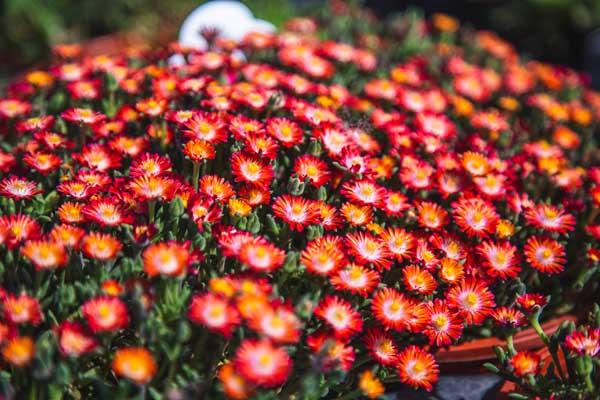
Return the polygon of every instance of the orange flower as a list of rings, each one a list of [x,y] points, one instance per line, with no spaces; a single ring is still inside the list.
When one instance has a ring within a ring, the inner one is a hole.
[[[206,326],[209,330],[218,332],[227,337],[231,336],[233,329],[240,324],[240,317],[236,308],[230,304],[228,300],[211,293],[206,293],[201,295],[197,295],[193,297],[188,310],[188,317],[192,322]]]
[[[273,346],[269,340],[258,340],[246,339],[240,345],[236,352],[234,361],[236,368],[245,379],[254,384],[265,387],[277,387],[284,383],[291,371],[292,361],[284,348]]]
[[[385,390],[383,385],[380,380],[378,380],[370,370],[367,370],[362,373],[359,378],[359,387],[362,392],[370,399],[375,399],[384,394]]]
[[[97,342],[95,338],[91,336],[84,330],[83,326],[76,322],[65,321],[56,328],[55,332],[58,337],[59,347],[60,350],[63,355],[74,357],[78,357],[93,350],[97,346]]]
[[[405,383],[415,388],[422,388],[428,391],[433,390],[433,384],[437,382],[439,371],[438,366],[433,356],[423,349],[413,345],[411,345],[399,353],[397,368],[401,382]]]
[[[142,257],[144,271],[151,277],[161,274],[169,276],[180,276],[185,274],[190,258],[190,254],[186,245],[183,245],[176,242],[163,242],[150,245],[144,251]]]
[[[455,18],[449,15],[440,13],[432,14],[432,23],[434,27],[438,30],[445,32],[455,32],[460,26],[459,21]]]
[[[204,160],[215,159],[215,150],[213,146],[208,142],[203,140],[196,139],[188,141],[184,146],[183,152],[191,161],[196,163],[200,162]]]
[[[345,263],[345,257],[342,240],[336,236],[325,236],[309,242],[307,246],[301,253],[301,263],[306,267],[309,272],[319,275],[332,275]]]
[[[564,248],[560,243],[553,239],[545,237],[538,237],[535,236],[528,238],[524,248],[525,258],[534,268],[543,273],[554,274],[562,272],[566,261]]]
[[[541,356],[534,352],[527,350],[517,352],[510,360],[510,364],[514,367],[514,374],[518,377],[522,377],[530,374],[535,375],[539,372],[540,368]]]
[[[119,376],[123,377],[141,385],[144,385],[150,381],[151,381],[157,370],[157,365],[155,360],[151,353],[146,348],[140,347],[130,347],[126,348],[122,348],[117,350],[113,359],[112,366],[113,371]]]
[[[8,340],[2,351],[2,355],[7,362],[18,367],[23,367],[30,363],[35,353],[35,346],[34,342],[30,337],[24,336],[17,336]]]
[[[104,233],[90,232],[82,239],[82,248],[84,253],[87,257],[103,261],[107,261],[116,257],[122,247],[121,242],[113,236]]]
[[[219,380],[223,386],[223,389],[228,398],[236,400],[243,400],[248,398],[252,395],[253,391],[252,387],[236,370],[233,363],[229,362],[221,367],[219,370],[218,375]]]
[[[7,322],[18,325],[28,323],[35,325],[38,325],[41,321],[43,316],[40,309],[40,305],[37,299],[23,293],[17,296],[11,294],[6,296],[2,303],[4,317]]]
[[[116,331],[126,327],[129,322],[128,312],[124,302],[117,297],[99,296],[85,302],[82,307],[82,314],[86,319],[90,328],[93,332]]]
[[[355,310],[350,303],[336,296],[326,296],[314,310],[314,315],[326,323],[329,327],[333,329],[335,336],[341,339],[346,339],[359,333],[362,329],[363,321],[360,313]]]
[[[39,240],[37,241],[27,241],[21,248],[21,254],[32,262],[37,270],[48,269],[53,269],[64,266],[66,264],[68,257],[65,251],[63,244],[59,242],[46,240]]]
[[[495,305],[494,296],[487,286],[482,282],[473,278],[469,278],[462,281],[458,284],[450,289],[447,295],[448,304],[458,309],[463,316],[468,324],[481,324],[491,312]]]

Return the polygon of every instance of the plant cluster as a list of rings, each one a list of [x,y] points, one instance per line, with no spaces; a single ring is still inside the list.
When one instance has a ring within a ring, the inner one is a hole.
[[[341,31],[326,22],[320,32],[314,19],[295,18],[279,34],[249,34],[239,43],[219,38],[216,31],[204,31],[210,48],[202,51],[175,45],[153,51],[126,48],[120,56],[81,57],[79,45],[56,46],[57,61],[47,70],[32,71],[10,85],[0,103],[0,215],[1,388],[6,395],[85,397],[214,398],[378,398],[397,384],[432,391],[440,371],[434,353],[454,343],[494,334],[508,337],[542,306],[554,317],[570,305],[583,305],[598,287],[600,174],[595,134],[600,116],[600,95],[588,89],[582,77],[570,70],[522,60],[511,46],[489,32],[462,31],[454,18],[437,14],[430,22],[410,13],[391,30],[377,34],[344,30],[360,24],[360,12],[333,1],[333,16],[355,21]]]

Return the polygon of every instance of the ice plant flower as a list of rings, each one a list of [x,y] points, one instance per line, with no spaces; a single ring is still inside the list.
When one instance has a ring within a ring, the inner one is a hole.
[[[448,304],[458,310],[468,323],[473,324],[478,324],[482,323],[492,310],[495,305],[494,296],[486,286],[482,282],[467,278],[449,290],[447,294]]]
[[[318,210],[311,200],[298,196],[285,195],[275,199],[272,207],[274,214],[289,224],[291,229],[298,231],[302,231],[306,226],[317,223]]]
[[[68,257],[63,243],[55,241],[45,240],[39,240],[35,241],[27,241],[21,248],[21,253],[33,263],[37,270],[48,269],[53,269],[61,267],[66,264]]]
[[[108,261],[114,259],[122,248],[122,243],[112,235],[95,232],[91,232],[82,238],[82,247],[83,251],[88,257],[102,261]]]
[[[292,361],[284,348],[274,346],[267,340],[255,340],[247,339],[241,343],[235,354],[234,362],[237,369],[243,377],[253,384],[265,387],[275,387],[284,383],[287,379],[292,366]]]
[[[207,326],[210,330],[218,332],[227,337],[231,335],[232,331],[240,322],[239,313],[236,308],[229,304],[227,300],[210,293],[207,293],[193,297],[188,310],[188,318],[195,323]]]
[[[14,176],[10,176],[12,177],[5,178],[0,181],[0,195],[11,198],[17,200],[21,200],[28,199],[44,191],[40,190],[35,183],[24,178]]]
[[[588,329],[584,332],[576,331],[565,338],[565,346],[574,353],[581,355],[586,355],[593,357],[600,353],[600,328],[593,329],[588,327]]]
[[[538,373],[540,368],[541,357],[537,354],[531,351],[526,350],[520,351],[516,354],[510,359],[510,364],[513,366],[515,375],[519,377],[525,376],[530,374],[534,375]]]
[[[534,237],[529,238],[525,245],[524,250],[526,261],[537,270],[543,273],[554,274],[559,273],[564,270],[565,254],[563,246],[555,240],[545,237]]]
[[[117,375],[142,385],[148,383],[155,376],[157,369],[157,364],[151,352],[145,348],[141,347],[130,347],[126,348],[121,348],[116,351],[112,363],[112,369]]]
[[[24,367],[30,363],[35,353],[35,345],[33,340],[27,336],[16,336],[16,337],[9,339],[2,349],[2,356],[8,363],[17,367]]]
[[[150,245],[145,249],[142,255],[144,271],[151,277],[161,274],[168,276],[180,276],[185,274],[190,258],[190,254],[186,246],[175,242],[163,242]]]
[[[359,388],[367,397],[371,399],[375,399],[384,394],[385,390],[383,385],[374,375],[369,369],[360,375],[359,382]]]
[[[359,313],[353,309],[349,303],[339,297],[329,296],[322,300],[314,310],[314,314],[328,324],[333,330],[336,336],[343,339],[353,336],[362,330],[362,319]]]
[[[90,352],[96,348],[98,344],[97,340],[92,336],[86,332],[84,327],[80,323],[65,321],[54,330],[58,338],[59,348],[63,355],[71,357],[78,357]]]
[[[397,367],[398,372],[401,382],[405,383],[413,387],[422,388],[428,391],[432,391],[433,385],[437,381],[439,373],[439,368],[434,358],[431,354],[419,347],[412,345],[399,352]]]
[[[85,302],[82,307],[82,313],[86,320],[90,328],[94,332],[102,332],[106,331],[113,332],[123,328],[127,326],[129,322],[129,315],[125,303],[117,297],[99,296]]]

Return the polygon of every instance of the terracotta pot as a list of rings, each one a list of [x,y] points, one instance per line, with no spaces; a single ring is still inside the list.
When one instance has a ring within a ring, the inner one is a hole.
[[[486,372],[487,370],[483,367],[483,363],[487,361],[491,362],[495,360],[496,356],[493,348],[496,346],[506,346],[506,341],[496,338],[485,338],[474,340],[458,345],[448,347],[437,352],[436,357],[442,372],[463,373]],[[517,333],[514,337],[514,345],[517,350],[536,350],[542,348],[543,344],[540,338],[531,327]],[[542,324],[542,328],[547,334],[551,334],[565,321],[577,321],[576,317],[572,315],[564,315],[550,320]]]
[[[140,46],[145,44],[145,42],[140,36],[130,33],[121,32],[97,37],[88,40],[83,43],[83,51],[84,55],[89,56],[107,55],[112,56],[121,54],[125,48],[135,46]]]

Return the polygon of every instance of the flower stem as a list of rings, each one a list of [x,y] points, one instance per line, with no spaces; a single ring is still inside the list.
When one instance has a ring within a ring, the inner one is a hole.
[[[148,201],[148,218],[149,224],[153,224],[155,219],[156,200],[154,199]]]
[[[199,177],[200,171],[200,164],[196,162],[193,163],[192,183],[195,192],[196,191],[198,190]]]
[[[559,374],[562,381],[566,379],[561,365],[559,361],[556,352],[551,348],[550,341],[548,337],[541,327],[539,323],[539,312],[533,314],[530,318],[531,325],[541,339],[545,345],[549,350],[556,368]]]
[[[510,355],[513,356],[516,354],[516,350],[514,346],[513,335],[513,333],[511,333],[506,336],[507,347]]]

